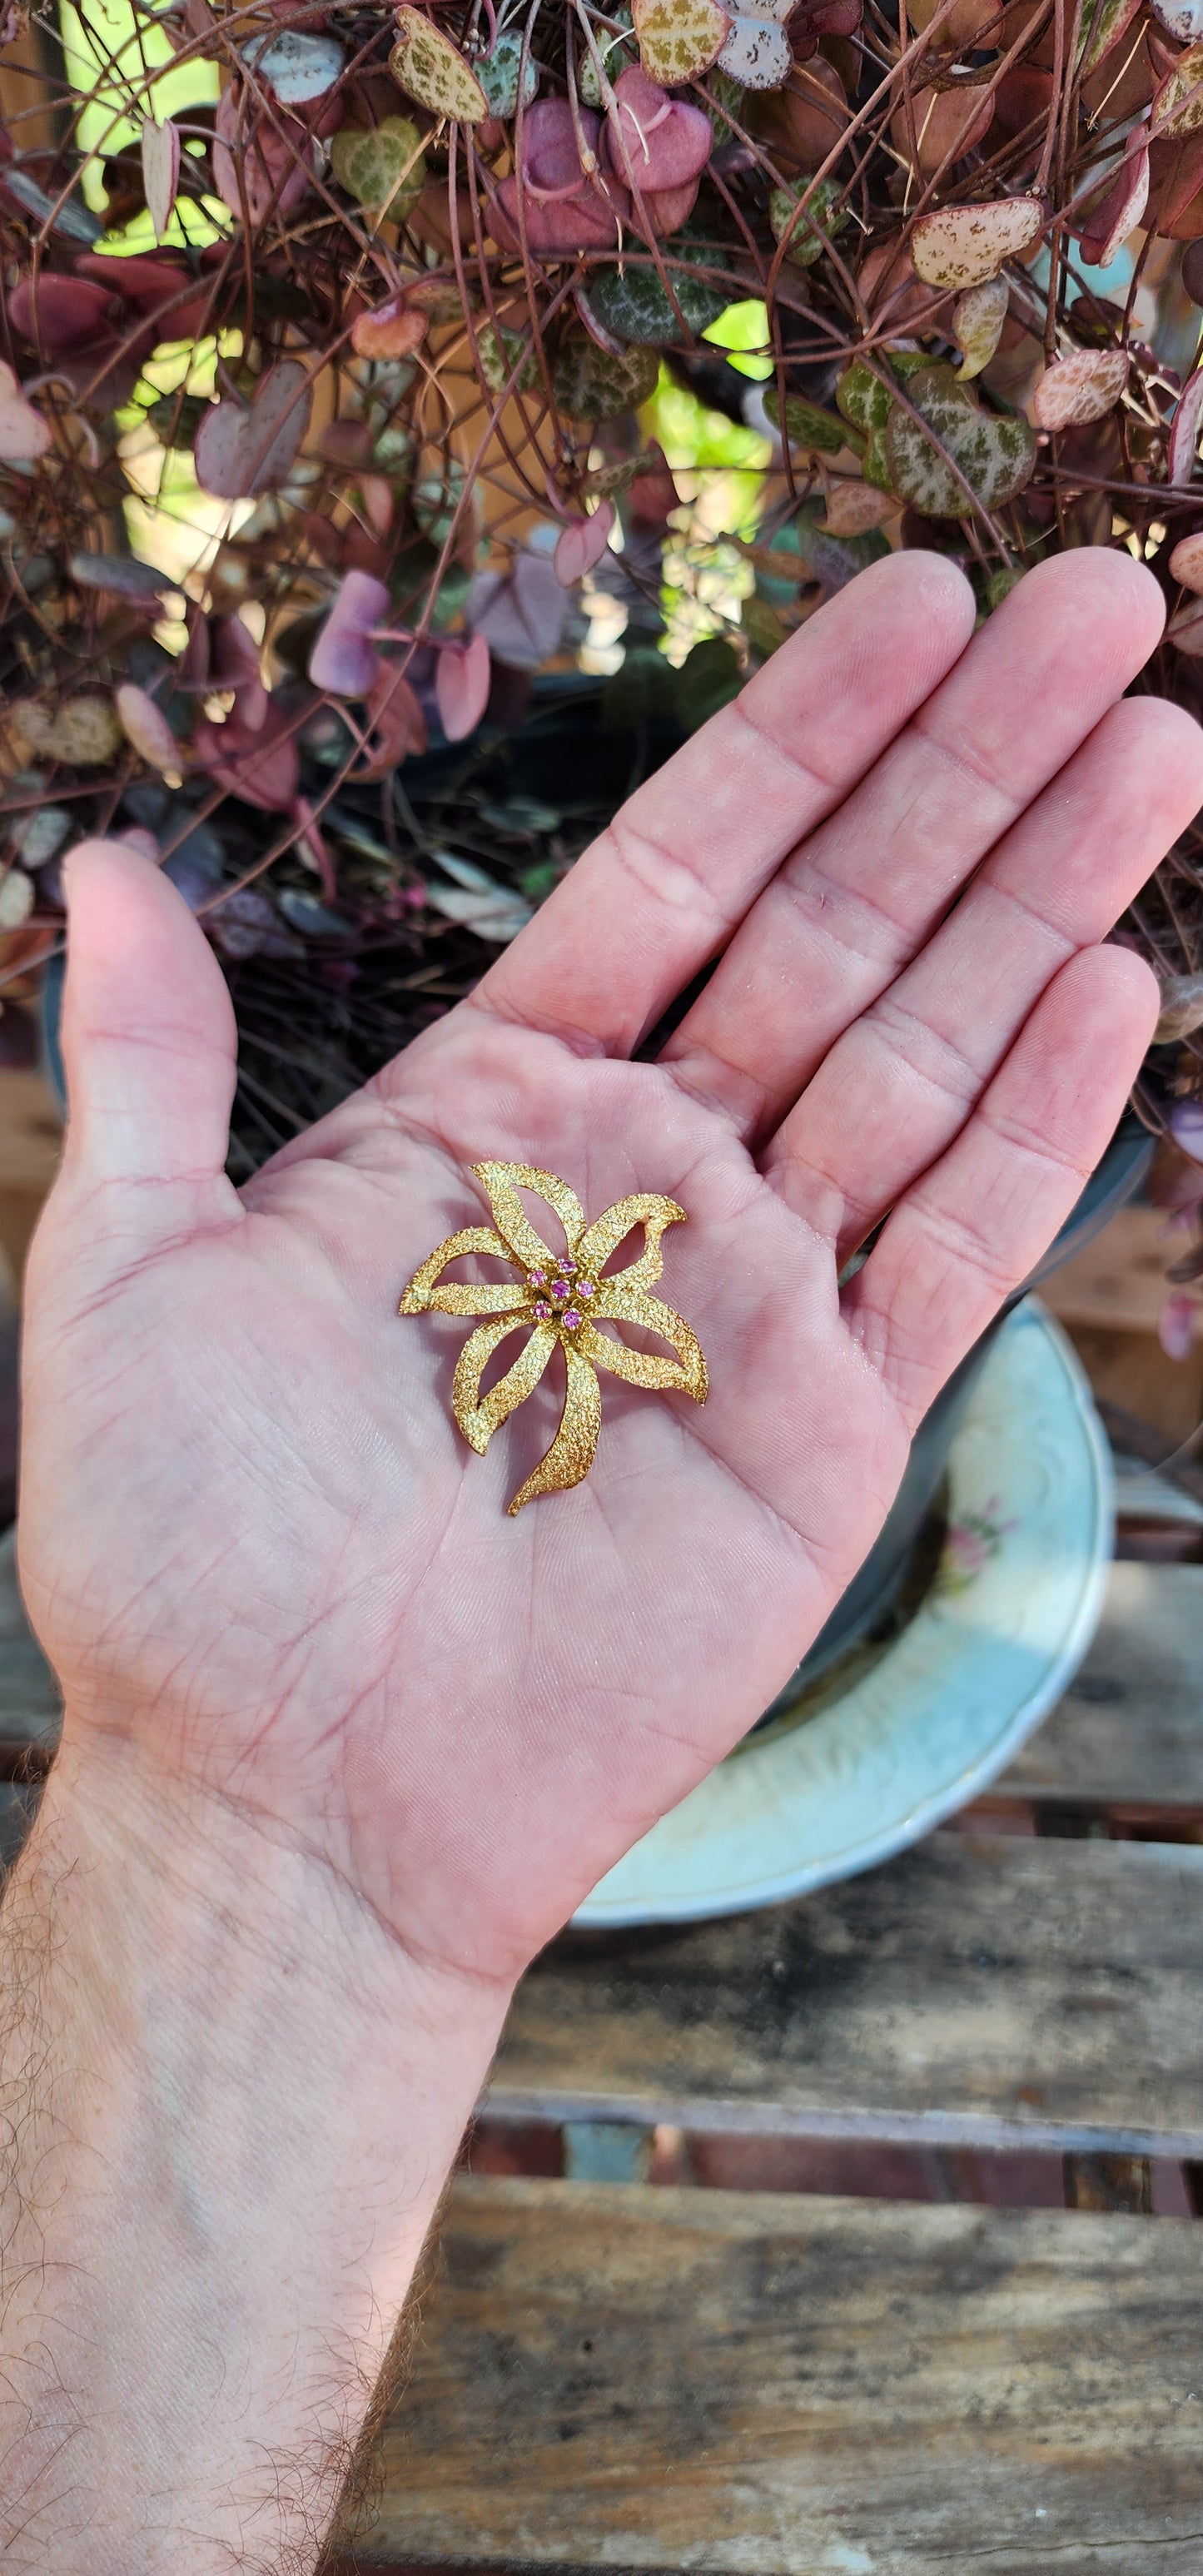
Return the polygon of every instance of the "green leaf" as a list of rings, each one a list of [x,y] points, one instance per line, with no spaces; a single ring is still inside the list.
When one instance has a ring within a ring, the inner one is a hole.
[[[767,660],[785,642],[789,630],[779,612],[765,599],[754,592],[742,603],[741,616],[742,629],[759,661]]]
[[[636,730],[642,725],[669,718],[675,713],[675,694],[679,675],[656,648],[647,645],[630,645],[619,669],[607,680],[600,707],[604,724],[615,731]]]
[[[537,359],[533,350],[529,349],[527,335],[501,327],[500,337],[492,324],[486,323],[477,331],[477,343],[483,375],[489,390],[498,396],[509,379],[524,350],[528,348],[528,355],[512,389],[524,393],[536,390],[541,380]]]
[[[397,114],[370,129],[345,125],[330,139],[330,159],[335,179],[370,213],[378,218],[385,213],[401,222],[424,186],[425,166],[418,129],[408,118]]]
[[[674,706],[679,721],[688,732],[694,731],[738,695],[743,685],[743,676],[738,656],[733,646],[720,636],[697,642],[675,675]]]
[[[589,285],[589,301],[603,327],[623,341],[651,348],[681,344],[682,327],[654,268],[627,261],[622,266],[602,267],[594,272]],[[699,277],[683,252],[695,249],[694,243],[680,236],[662,246],[662,258],[688,332],[698,335],[724,312],[730,300],[727,292]],[[705,258],[706,267],[724,266],[721,255],[711,252]]]
[[[617,357],[602,350],[585,331],[575,331],[565,339],[554,367],[553,382],[557,402],[572,418],[607,420],[639,408],[654,392],[660,370],[653,350],[633,346]]]
[[[498,37],[490,53],[475,62],[475,73],[488,101],[491,117],[507,120],[516,114],[519,100],[519,82],[522,48],[521,36],[513,32],[503,32]],[[528,54],[523,92],[524,104],[529,105],[538,93],[539,66],[533,56]]]
[[[895,405],[884,437],[891,481],[896,493],[924,516],[965,518],[969,513],[968,497],[947,459],[953,459],[982,508],[993,511],[1014,498],[1030,479],[1036,456],[1036,434],[1020,416],[991,414],[980,407],[970,386],[960,382],[947,364],[929,364],[916,371],[908,387],[909,397],[941,445],[928,438],[920,425]]]
[[[810,451],[836,455],[845,445],[859,450],[863,444],[862,434],[828,411],[800,396],[789,393],[785,403],[785,425],[791,446]],[[765,394],[764,408],[766,416],[779,431],[781,427],[781,407],[778,390],[774,387]]]
[[[887,383],[864,360],[851,361],[839,379],[834,392],[837,408],[845,420],[867,437],[875,430],[884,430],[892,404],[892,396]],[[890,370],[898,381],[903,382],[930,363],[921,351],[893,350],[880,352],[882,364]]]
[[[606,12],[608,18],[628,33],[616,35],[599,26],[594,28],[595,39],[606,75],[612,87],[623,71],[638,62],[638,51],[629,7],[621,5]],[[582,45],[578,69],[578,91],[583,102],[596,110],[602,108],[602,96],[592,53]]]
[[[803,214],[796,212],[810,182],[801,179],[795,188],[776,188],[771,192],[769,204],[770,224],[776,241],[789,240],[785,256],[791,265],[804,268],[812,266],[849,221],[849,207],[837,203],[843,193],[843,183],[833,176],[813,187]]]
[[[880,491],[893,493],[894,488],[890,472],[885,426],[873,428],[865,445],[861,461],[862,479]]]
[[[806,504],[797,514],[795,525],[800,553],[812,575],[831,593],[843,587],[865,566],[889,553],[891,549],[879,530],[869,531],[856,538],[837,538],[817,525],[825,505],[821,500]]]

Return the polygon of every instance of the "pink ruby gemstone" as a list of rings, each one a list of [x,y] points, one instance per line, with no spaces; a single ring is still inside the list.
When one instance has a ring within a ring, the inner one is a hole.
[[[529,1275],[531,1283],[535,1286],[541,1288],[546,1284],[546,1273],[542,1268],[532,1270]]]
[[[593,1284],[589,1282],[580,1282],[576,1293],[583,1299],[590,1299],[597,1293]]]
[[[570,1308],[565,1311],[562,1318],[564,1325],[567,1329],[574,1330],[578,1328],[581,1322],[581,1315],[574,1309]]]
[[[544,1321],[551,1319],[552,1309],[546,1302],[540,1300],[535,1304],[534,1313],[537,1320]]]
[[[570,1292],[568,1282],[562,1279],[557,1279],[552,1283],[551,1296],[558,1301],[566,1299]]]

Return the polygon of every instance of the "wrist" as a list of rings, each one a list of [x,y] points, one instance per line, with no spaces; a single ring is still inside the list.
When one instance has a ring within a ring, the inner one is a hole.
[[[504,1989],[410,1957],[327,1864],[263,1833],[245,1815],[92,1748],[77,1755],[70,1730],[2,1919],[27,2005],[23,2025],[10,2033],[3,2083],[10,2102],[30,2087],[5,2219],[14,2292],[2,2346],[22,2499],[6,2562],[54,2576],[118,2564],[127,2576],[207,2576],[241,2547],[266,2567],[313,2562],[450,2164],[484,2078],[507,2002]],[[71,2492],[87,2496],[86,2527],[64,2528],[59,2460],[65,2445],[77,2468]]]

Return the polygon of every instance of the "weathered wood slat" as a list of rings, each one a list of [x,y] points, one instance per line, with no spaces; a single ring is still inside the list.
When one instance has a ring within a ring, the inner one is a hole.
[[[1093,1805],[1203,1811],[1203,1566],[1120,1563],[1111,1567],[1103,1616],[1095,1643],[1065,1697],[989,1793],[1009,1798],[1056,1799]]]
[[[487,2100],[490,2113],[513,2118],[675,2120],[688,2127],[1186,2157],[1203,2156],[1203,2027],[1198,1983],[1203,1944],[1203,1850],[1187,1846],[935,1836],[888,1866],[788,1905],[707,1924],[557,1944],[529,1973],[516,1996]]]
[[[415,2377],[385,2427],[378,2519],[360,2533],[357,2568],[432,2565],[730,2571],[756,2576],[948,2576],[980,2561],[996,2576],[1056,2568],[1059,2576],[1193,2576],[1203,2558],[1203,2377],[1198,2364],[1203,2232],[1169,2221],[556,2183],[460,2182],[444,2225],[442,2277],[429,2297]]]

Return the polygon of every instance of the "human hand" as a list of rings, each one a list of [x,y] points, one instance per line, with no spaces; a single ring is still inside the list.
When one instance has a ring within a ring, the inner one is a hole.
[[[1154,698],[1114,704],[1157,641],[1161,593],[1126,556],[1091,550],[1034,572],[974,638],[970,589],[939,556],[892,557],[829,603],[626,809],[469,999],[238,1194],[223,1175],[236,1034],[221,970],[174,888],[126,849],[98,844],[70,860],[71,960],[63,1031],[72,1105],[63,1168],[33,1248],[28,1287],[21,1573],[33,1620],[62,1681],[73,1756],[226,1810],[335,1878],[414,1957],[508,1981],[614,1859],[730,1747],[786,1678],[876,1536],[927,1403],[1062,1221],[1113,1128],[1156,1015],[1155,979],[1130,953],[1096,943],[1203,798],[1203,738],[1185,715]],[[664,1193],[689,1213],[666,1237],[662,1294],[695,1328],[710,1367],[707,1404],[602,1379],[602,1437],[588,1481],[506,1517],[505,1505],[556,1430],[556,1366],[479,1459],[450,1418],[450,1382],[469,1324],[397,1317],[399,1292],[442,1236],[491,1218],[469,1167],[485,1160],[531,1163],[566,1179],[591,1219],[632,1191]],[[676,994],[716,955],[719,965],[656,1064],[630,1055]],[[881,1241],[841,1297],[840,1265],[889,1208]]]

